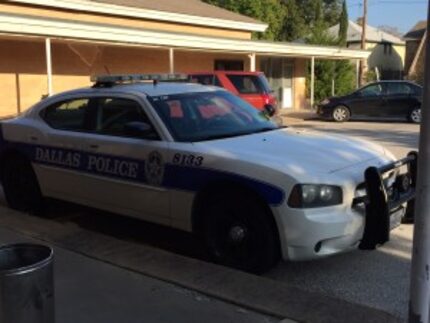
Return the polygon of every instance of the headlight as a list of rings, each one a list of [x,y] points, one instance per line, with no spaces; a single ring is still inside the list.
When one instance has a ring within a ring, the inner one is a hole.
[[[300,184],[299,184],[294,187],[291,193],[288,201],[288,205],[293,208],[311,208],[331,206],[341,204],[343,200],[343,196],[341,187],[329,185]]]
[[[319,103],[322,105],[325,105],[331,102],[330,101],[327,97],[326,99],[325,99]]]

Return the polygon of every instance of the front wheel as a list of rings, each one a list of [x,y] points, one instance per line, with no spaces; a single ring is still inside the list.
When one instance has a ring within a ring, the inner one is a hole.
[[[43,197],[35,174],[31,164],[29,161],[22,157],[10,157],[3,161],[2,169],[1,173],[2,183],[6,200],[9,206],[14,209],[20,211],[34,213],[38,213],[42,211],[43,207]]]
[[[345,122],[349,120],[350,116],[350,112],[348,108],[344,106],[341,105],[334,108],[332,115],[333,120],[337,122]]]
[[[279,258],[279,244],[275,227],[270,214],[260,202],[253,199],[245,194],[231,192],[211,199],[206,208],[205,239],[210,254],[215,262],[238,269],[258,274],[264,273],[274,266]]]
[[[410,112],[409,119],[412,123],[418,124],[421,123],[421,107],[416,107]]]

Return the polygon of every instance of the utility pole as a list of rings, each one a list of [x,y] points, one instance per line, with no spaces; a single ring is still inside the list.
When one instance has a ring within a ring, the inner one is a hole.
[[[416,205],[412,260],[409,317],[409,323],[429,323],[430,297],[430,119],[430,39],[428,36],[426,40],[425,75],[423,98],[419,150],[418,167]],[[428,8],[427,35],[430,28],[430,8]]]
[[[361,44],[361,48],[362,50],[366,50],[366,37],[367,17],[367,0],[363,0],[363,10],[362,27]],[[365,80],[364,74],[367,68],[367,63],[366,59],[362,59],[360,66],[360,76],[359,80],[360,82],[360,86],[364,84]]]

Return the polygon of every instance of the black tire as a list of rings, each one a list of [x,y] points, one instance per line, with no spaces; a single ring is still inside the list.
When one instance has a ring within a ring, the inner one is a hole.
[[[349,120],[351,115],[350,111],[348,108],[348,107],[341,105],[334,107],[332,114],[332,119],[337,122],[345,122]]]
[[[209,253],[215,262],[223,265],[257,274],[261,274],[269,270],[278,262],[280,253],[278,234],[274,222],[265,206],[259,201],[243,192],[228,191],[221,195],[213,197],[206,205],[205,212],[205,227],[204,234]]]
[[[414,107],[416,108],[412,109],[408,117],[409,121],[416,124],[420,124],[421,122],[421,107]]]
[[[39,214],[42,212],[44,204],[44,200],[34,171],[30,162],[23,157],[17,156],[12,156],[5,159],[2,164],[1,176],[3,188],[6,200],[9,206],[14,209],[19,211],[28,212],[34,214]]]

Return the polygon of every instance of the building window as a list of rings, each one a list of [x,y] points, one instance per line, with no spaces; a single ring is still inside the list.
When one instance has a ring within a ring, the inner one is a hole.
[[[243,71],[244,69],[244,64],[243,60],[215,60],[214,65],[214,70],[225,71]]]
[[[391,55],[392,53],[392,45],[387,43],[385,44],[384,45],[384,54],[387,55]]]

